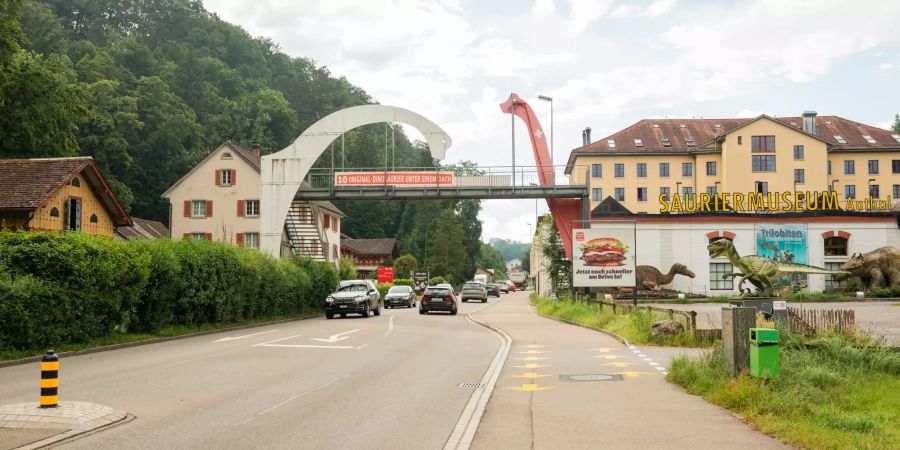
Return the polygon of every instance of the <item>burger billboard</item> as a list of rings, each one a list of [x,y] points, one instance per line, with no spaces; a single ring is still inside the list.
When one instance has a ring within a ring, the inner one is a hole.
[[[577,287],[604,287],[633,286],[635,282],[634,231],[633,226],[626,228],[581,229],[573,229],[573,284]]]

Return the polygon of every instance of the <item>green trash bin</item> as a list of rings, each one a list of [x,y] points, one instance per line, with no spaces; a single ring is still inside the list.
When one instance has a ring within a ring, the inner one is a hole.
[[[760,328],[750,328],[750,375],[754,377],[769,379],[777,377],[780,372],[780,337],[778,329]]]

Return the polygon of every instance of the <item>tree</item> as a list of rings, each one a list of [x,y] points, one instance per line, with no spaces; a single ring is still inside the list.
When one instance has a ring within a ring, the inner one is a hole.
[[[14,55],[20,51],[25,40],[25,36],[21,29],[19,21],[22,8],[22,0],[0,0],[0,70],[12,62]]]
[[[900,133],[900,114],[896,114],[894,122],[892,126],[892,131],[895,133]]]
[[[544,255],[548,263],[548,273],[551,279],[551,283],[554,291],[559,287],[567,287],[571,285],[572,273],[572,269],[571,262],[566,259],[565,250],[559,233],[551,216],[545,215],[542,219],[542,226],[550,227],[547,234],[542,243],[542,248]]]
[[[405,254],[394,260],[393,264],[394,270],[394,276],[397,278],[412,278],[411,274],[417,270],[417,259],[411,254]]]
[[[466,255],[464,247],[464,230],[452,210],[444,210],[430,223],[428,230],[427,255],[426,264],[431,273],[451,275],[455,281],[466,279],[465,269]]]
[[[522,266],[523,270],[529,273],[531,272],[530,264],[531,250],[532,249],[527,249],[520,258],[522,262]]]
[[[476,262],[476,266],[495,270],[495,279],[508,279],[505,262],[499,252],[488,244],[480,243],[480,252],[475,261]]]

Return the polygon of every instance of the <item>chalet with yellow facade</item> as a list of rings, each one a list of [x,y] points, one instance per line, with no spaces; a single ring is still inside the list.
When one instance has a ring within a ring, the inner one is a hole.
[[[72,157],[66,158],[15,159],[0,160],[0,229],[7,230],[52,231],[77,231],[95,235],[113,237],[116,227],[133,225],[132,220],[112,193],[103,176],[91,157]]]

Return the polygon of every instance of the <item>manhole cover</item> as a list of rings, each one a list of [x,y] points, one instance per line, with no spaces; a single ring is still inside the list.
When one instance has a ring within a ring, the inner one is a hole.
[[[577,375],[561,375],[560,380],[579,381],[618,381],[622,380],[621,375],[593,374],[581,374]]]
[[[465,383],[461,383],[457,386],[460,388],[469,389],[479,389],[483,387],[483,384],[479,383],[463,382]]]

